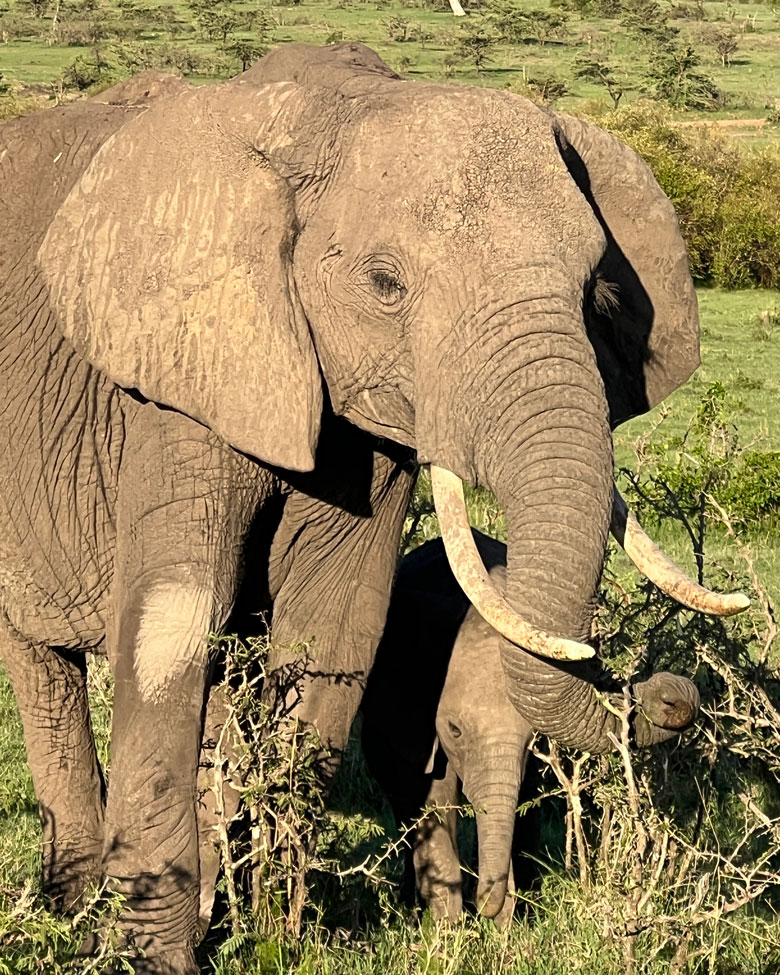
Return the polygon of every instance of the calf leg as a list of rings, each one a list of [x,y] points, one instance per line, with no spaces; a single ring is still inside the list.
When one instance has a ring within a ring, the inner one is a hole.
[[[43,828],[42,891],[55,910],[74,910],[79,906],[88,884],[100,880],[104,809],[104,784],[91,727],[87,695],[85,654],[79,652],[61,651],[45,646],[28,644],[0,622],[0,657],[13,688],[22,719],[28,759],[32,774]]]
[[[449,762],[444,778],[433,781],[426,804],[448,807],[446,812],[429,814],[417,828],[413,848],[413,859],[419,893],[436,920],[445,919],[455,922],[462,910],[461,872],[457,843],[457,812],[458,788],[457,777]]]

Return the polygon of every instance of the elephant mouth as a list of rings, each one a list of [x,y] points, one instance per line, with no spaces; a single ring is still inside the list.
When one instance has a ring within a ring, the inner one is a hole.
[[[581,660],[594,656],[594,650],[586,644],[554,636],[535,627],[515,612],[490,579],[473,540],[460,477],[431,463],[430,470],[434,505],[450,567],[461,588],[482,617],[498,632],[513,643],[537,655],[558,660]],[[636,567],[661,590],[685,607],[715,616],[729,616],[744,611],[751,603],[744,593],[718,593],[698,584],[668,558],[645,533],[614,486],[610,531]]]

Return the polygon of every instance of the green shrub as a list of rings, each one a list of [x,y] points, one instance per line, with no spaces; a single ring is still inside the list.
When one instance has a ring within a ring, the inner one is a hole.
[[[639,472],[632,476],[634,497],[645,503],[648,517],[658,524],[667,518],[685,519],[692,533],[701,535],[705,530],[705,515],[712,512],[712,500],[722,507],[733,524],[749,532],[774,526],[780,514],[780,452],[763,452],[743,449],[731,418],[738,401],[719,382],[708,386],[683,437],[658,437],[648,449],[647,456],[654,460],[655,466],[649,474]]]
[[[729,144],[717,131],[701,126],[682,127],[676,124],[667,109],[641,101],[622,110],[599,115],[594,121],[611,131],[637,151],[649,165],[660,185],[674,205],[687,246],[692,275],[697,283],[712,284],[726,288],[764,287],[777,288],[780,284],[780,153],[775,148],[749,153]]]

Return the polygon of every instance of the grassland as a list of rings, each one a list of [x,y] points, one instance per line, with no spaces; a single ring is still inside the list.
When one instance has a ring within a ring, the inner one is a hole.
[[[648,91],[647,72],[657,54],[636,33],[624,27],[617,16],[606,18],[564,9],[567,20],[563,31],[541,44],[529,34],[516,43],[498,42],[480,72],[467,58],[453,55],[466,26],[452,16],[443,0],[409,0],[405,4],[389,0],[292,3],[288,5],[232,3],[222,3],[246,22],[237,24],[230,37],[267,47],[297,41],[320,44],[340,40],[358,40],[375,48],[392,66],[409,77],[516,88],[522,92],[548,78],[566,85],[556,103],[567,110],[581,110],[589,101],[608,102],[605,89],[593,81],[576,77],[575,62],[584,56],[607,57],[615,79],[625,88],[624,105]],[[218,40],[209,40],[196,23],[195,5],[122,2],[118,6],[107,0],[64,0],[57,9],[57,26],[52,26],[55,0],[41,8],[41,16],[33,17],[19,0],[4,0],[0,7],[0,72],[8,79],[27,85],[52,85],[78,56],[91,57],[96,47],[106,51],[113,45],[192,51],[202,60],[191,72],[201,79],[232,73],[239,66]],[[779,51],[780,23],[775,5],[723,2],[666,4],[664,9],[681,45],[691,44],[701,59],[700,69],[710,75],[725,97],[717,110],[706,115],[712,120],[742,120],[751,124],[729,126],[729,131],[751,142],[764,143],[775,135],[759,124],[775,109],[780,97]],[[727,67],[716,50],[715,41],[719,31],[733,36],[737,46]],[[491,24],[489,0],[475,0],[468,20]],[[548,8],[535,0],[518,0],[517,9],[535,10]]]

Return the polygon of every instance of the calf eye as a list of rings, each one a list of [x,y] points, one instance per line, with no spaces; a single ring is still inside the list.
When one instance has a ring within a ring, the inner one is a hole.
[[[462,731],[456,724],[451,721],[448,721],[448,729],[453,738],[458,738],[462,735]]]
[[[370,272],[369,279],[373,292],[383,304],[392,305],[401,301],[408,291],[398,277],[390,271],[384,270],[375,270]]]

